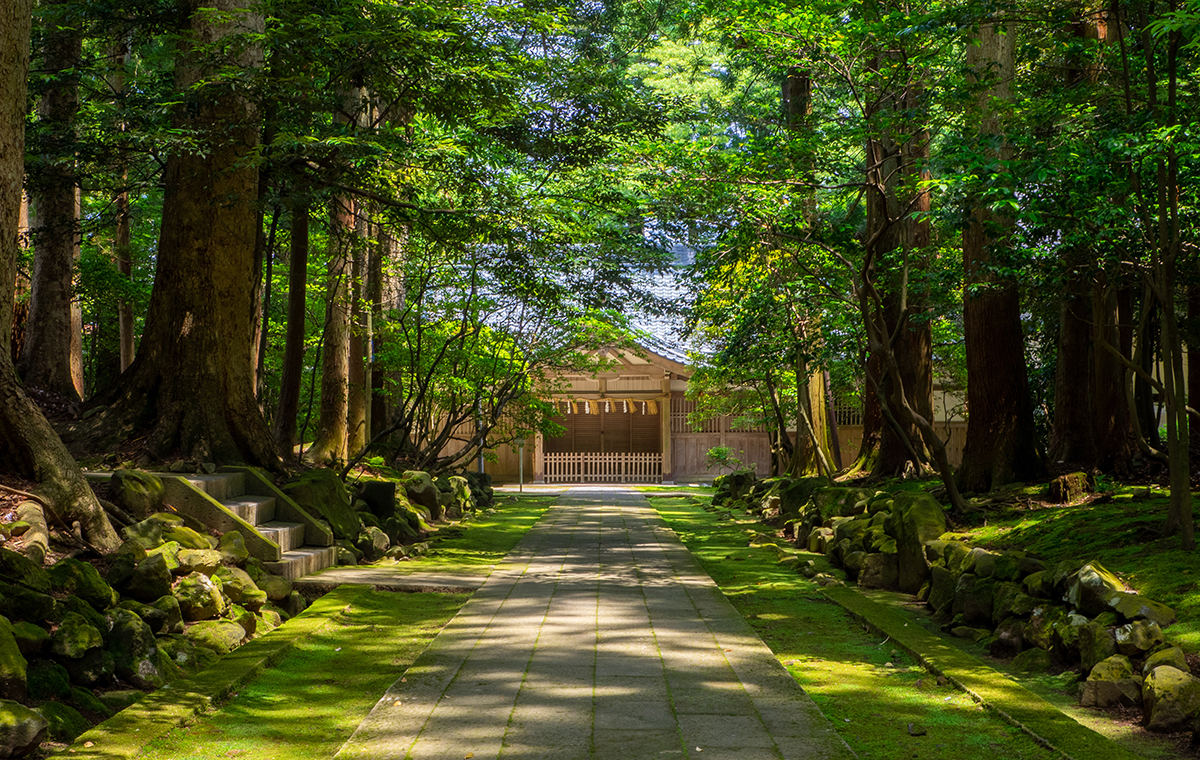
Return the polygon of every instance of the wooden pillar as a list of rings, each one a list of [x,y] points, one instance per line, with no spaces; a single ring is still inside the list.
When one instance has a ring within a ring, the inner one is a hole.
[[[662,484],[674,484],[672,440],[671,409],[671,386],[670,373],[664,376],[662,383],[663,395],[659,402],[662,460]]]
[[[543,440],[543,434],[539,431],[534,438],[532,470],[533,476],[532,482],[537,484],[544,483]]]

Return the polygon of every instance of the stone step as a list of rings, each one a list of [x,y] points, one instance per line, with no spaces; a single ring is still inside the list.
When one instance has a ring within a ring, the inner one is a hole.
[[[238,472],[234,473],[219,473],[208,475],[203,474],[183,475],[185,479],[198,489],[203,491],[217,501],[223,501],[242,496],[245,492],[245,477],[243,473]]]
[[[273,521],[260,524],[256,526],[260,534],[279,545],[282,552],[286,553],[295,549],[300,549],[304,545],[305,528],[304,524],[278,521]]]
[[[252,525],[264,524],[274,520],[276,500],[271,496],[263,496],[244,495],[224,500],[221,503],[241,518]]]
[[[337,552],[337,546],[325,547],[304,546],[300,548],[285,552],[280,561],[265,562],[264,565],[270,572],[281,575],[290,580],[295,580],[303,576],[336,564]]]

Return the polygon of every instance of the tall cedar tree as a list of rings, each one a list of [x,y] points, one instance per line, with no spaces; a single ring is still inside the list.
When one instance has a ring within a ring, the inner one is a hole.
[[[79,17],[67,18],[72,7],[69,0],[52,0],[45,5],[48,16],[42,63],[51,81],[39,104],[40,120],[49,140],[49,153],[33,159],[31,190],[35,217],[32,289],[25,342],[17,368],[27,387],[48,391],[75,401],[83,399],[82,314],[73,292],[74,266],[79,253],[79,188],[75,159],[75,121],[79,106],[78,68],[82,57],[82,34]]]
[[[236,82],[210,78],[219,70],[250,70],[260,63],[261,53],[246,40],[261,30],[261,19],[246,0],[191,0],[185,4],[175,70],[175,85],[183,101],[175,114],[177,129],[196,134],[202,144],[196,151],[181,151],[169,156],[164,173],[164,200],[155,279],[144,332],[136,359],[109,396],[101,401],[106,410],[84,422],[72,437],[94,447],[103,440],[132,440],[145,434],[143,457],[150,462],[173,456],[218,463],[243,462],[275,468],[280,462],[254,394],[252,333],[257,225],[258,172],[248,160],[260,141],[254,106],[240,93]]]
[[[1012,220],[994,211],[981,199],[976,199],[963,235],[963,265],[966,281],[964,297],[964,325],[968,378],[968,432],[957,483],[965,491],[986,491],[1009,482],[1029,480],[1041,476],[1045,469],[1038,452],[1027,377],[1019,295],[1015,282],[996,273],[1001,264],[997,252],[1007,239]],[[994,138],[1003,132],[997,103],[1010,100],[1014,72],[1015,33],[1011,26],[991,20],[981,23],[978,42],[967,49],[967,65],[978,81],[991,83],[979,93],[980,139]]]
[[[74,460],[19,383],[8,351],[0,351],[0,469],[36,481],[38,494],[52,505],[54,512],[65,522],[79,521],[84,537],[101,552],[115,550],[120,541]],[[8,336],[12,330],[18,227],[22,194],[25,110],[32,6],[31,0],[6,0],[0,7],[0,336]]]

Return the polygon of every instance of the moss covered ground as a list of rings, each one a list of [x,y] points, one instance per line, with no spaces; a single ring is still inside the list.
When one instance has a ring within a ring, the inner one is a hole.
[[[969,515],[956,532],[975,544],[991,548],[1019,547],[1052,562],[1070,559],[1085,561],[1098,560],[1141,594],[1175,608],[1179,621],[1166,630],[1167,638],[1192,653],[1200,653],[1200,593],[1196,593],[1200,575],[1200,561],[1195,552],[1181,551],[1179,536],[1161,534],[1167,515],[1167,491],[1157,487],[1109,485],[1099,497],[1076,505],[1050,506],[1041,501],[1046,486],[1038,485],[1027,487],[1016,501],[1005,502]]]
[[[217,711],[198,718],[148,745],[138,757],[189,760],[241,757],[251,758],[326,759],[334,755],[387,688],[394,682],[462,605],[467,595],[369,593],[362,596],[341,619],[331,622],[296,647],[287,657],[242,689]]]
[[[947,684],[941,684],[907,654],[867,631],[819,593],[817,585],[781,562],[771,549],[748,546],[749,532],[762,527],[756,520],[706,510],[708,498],[668,496],[650,493],[650,501],[727,596],[819,706],[854,751],[862,758],[918,758],[932,760],[1049,758],[1058,756]],[[824,558],[803,553],[803,557],[824,563]]]
[[[333,756],[381,696],[470,597],[462,594],[411,594],[367,592],[344,615],[319,629],[276,665],[238,691],[218,709],[201,716],[147,745],[138,757],[177,760],[197,760],[235,757],[289,760],[326,759]],[[511,550],[554,500],[548,496],[526,496],[510,499],[500,497],[497,509],[462,525],[443,528],[433,539],[429,553],[403,564],[413,569],[435,572],[469,569],[484,573]]]

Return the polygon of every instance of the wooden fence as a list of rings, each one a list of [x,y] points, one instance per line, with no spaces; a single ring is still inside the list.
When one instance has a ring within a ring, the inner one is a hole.
[[[662,455],[658,453],[620,453],[574,452],[557,453],[545,452],[543,476],[545,482],[596,483],[662,483]]]

